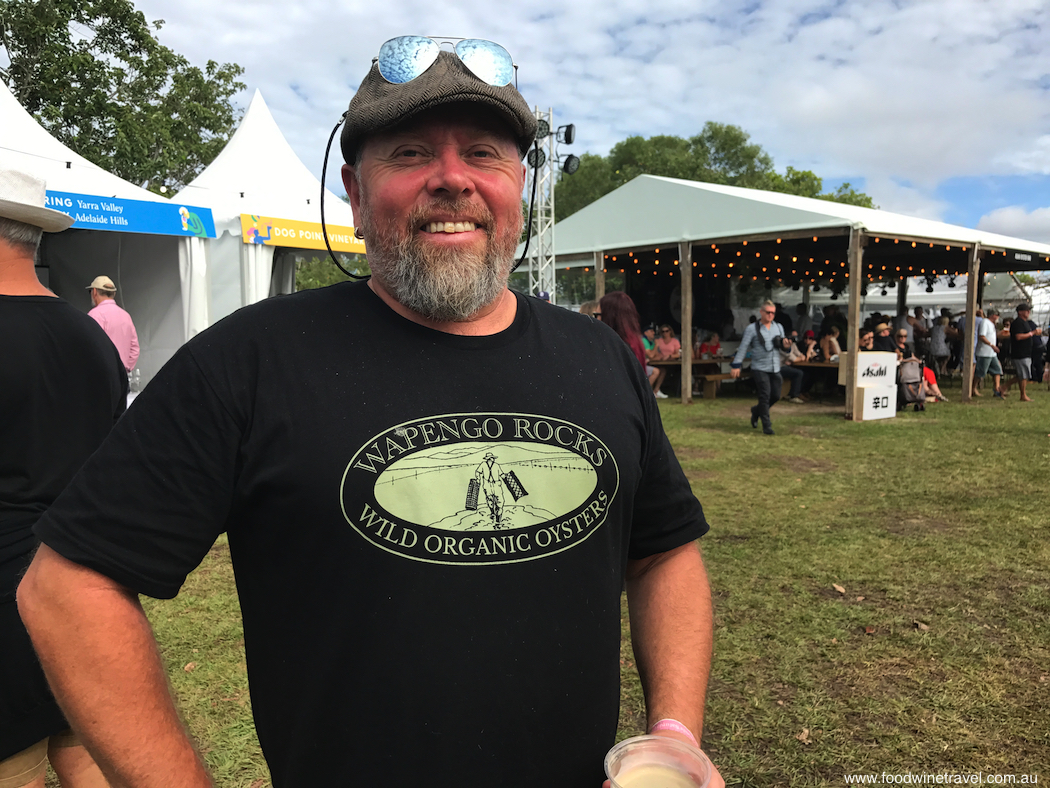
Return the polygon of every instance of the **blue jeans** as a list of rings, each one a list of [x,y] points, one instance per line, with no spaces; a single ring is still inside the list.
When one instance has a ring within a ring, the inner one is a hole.
[[[779,400],[782,386],[782,378],[780,373],[765,372],[752,369],[751,374],[756,386],[758,394],[758,405],[752,408],[752,415],[761,419],[764,428],[771,429],[771,422],[768,409]]]
[[[789,398],[798,398],[802,388],[804,375],[803,370],[792,366],[782,366],[780,374],[786,380],[790,381],[790,385]]]

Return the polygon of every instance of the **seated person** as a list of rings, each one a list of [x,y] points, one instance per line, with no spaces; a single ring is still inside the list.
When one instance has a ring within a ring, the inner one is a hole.
[[[924,380],[923,383],[926,396],[928,400],[947,402],[948,400],[941,392],[938,386],[936,377],[934,371],[926,365],[923,369]]]
[[[649,323],[643,330],[641,339],[646,361],[653,360],[656,356],[655,343],[655,326]],[[646,362],[645,367],[646,376],[655,392],[659,392],[659,386],[663,381],[666,371],[658,369],[652,365]]]
[[[801,351],[805,357],[805,362],[814,361],[818,354],[819,349],[817,345],[817,339],[813,330],[807,330],[803,336]]]
[[[705,354],[709,354],[709,357],[714,358],[720,356],[721,352],[720,338],[717,333],[712,333],[706,340],[699,345],[698,352],[700,357],[704,357]]]
[[[838,340],[840,334],[840,330],[838,326],[833,324],[829,327],[828,332],[821,340],[820,347],[824,361],[831,363],[837,362],[841,351]]]
[[[681,354],[681,344],[669,325],[664,324],[660,326],[660,332],[659,336],[655,341],[655,347],[657,354],[657,358],[667,360],[672,360],[680,358]]]
[[[804,404],[800,396],[803,391],[804,384],[811,381],[807,381],[805,373],[807,371],[792,365],[806,358],[789,336],[779,349],[781,356],[781,377],[790,383],[790,388],[787,401],[796,404]]]
[[[872,328],[861,328],[859,335],[859,352],[874,351],[874,333]]]
[[[898,329],[896,336],[895,350],[897,354],[898,360],[920,361],[915,352],[914,343],[908,341],[908,332],[904,329]]]
[[[656,332],[656,327],[652,324],[647,324],[643,330],[642,337],[643,347],[648,358],[653,358],[655,353],[656,340],[655,336]]]
[[[896,341],[890,336],[891,332],[890,326],[884,322],[880,322],[874,326],[875,337],[873,343],[874,350],[888,352],[897,352]]]

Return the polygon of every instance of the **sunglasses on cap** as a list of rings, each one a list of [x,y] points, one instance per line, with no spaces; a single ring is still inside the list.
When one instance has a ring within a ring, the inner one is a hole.
[[[376,60],[380,75],[392,84],[405,84],[419,77],[429,69],[437,59],[443,44],[453,45],[455,53],[460,60],[478,79],[494,87],[505,87],[516,77],[516,68],[508,51],[497,43],[481,39],[435,38],[419,36],[401,36],[386,41],[381,47]]]

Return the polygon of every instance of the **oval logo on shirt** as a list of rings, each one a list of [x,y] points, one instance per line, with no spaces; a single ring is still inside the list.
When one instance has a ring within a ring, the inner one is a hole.
[[[574,547],[603,525],[619,484],[618,468],[607,446],[592,433],[567,421],[528,414],[470,413],[429,417],[407,422],[378,434],[358,450],[346,467],[341,486],[341,507],[348,524],[375,546],[410,559],[442,564],[489,565],[538,559]]]

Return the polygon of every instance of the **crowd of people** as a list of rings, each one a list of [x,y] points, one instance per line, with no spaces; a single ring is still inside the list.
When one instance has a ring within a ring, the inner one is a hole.
[[[975,370],[971,383],[971,395],[980,397],[986,378],[991,377],[993,396],[1004,399],[1014,383],[1018,386],[1020,401],[1030,401],[1027,391],[1028,380],[1043,381],[1049,349],[1043,330],[1031,321],[1031,304],[1021,303],[1016,306],[1016,317],[1002,317],[996,307],[976,309],[974,339]],[[951,309],[943,308],[938,316],[927,317],[922,307],[915,307],[911,313],[904,309],[893,319],[877,312],[866,318],[859,335],[861,350],[878,350],[897,353],[899,359],[913,359],[922,363],[928,398],[945,401],[937,384],[937,376],[961,374],[965,328],[965,313],[952,314]]]
[[[815,325],[807,305],[798,303],[793,319],[781,304],[767,302],[751,320],[739,340],[737,355],[750,360],[754,372],[757,349],[768,374],[777,374],[789,387],[785,400],[799,405],[811,398],[815,383],[830,389],[838,385],[834,370],[810,366],[805,362],[836,363],[847,348],[847,318],[837,304],[825,306],[820,324]],[[876,312],[866,317],[857,337],[858,350],[892,352],[904,366],[914,364],[923,399],[915,409],[924,409],[926,402],[947,402],[937,377],[958,374],[962,365],[962,344],[965,331],[965,315],[945,308],[935,316],[918,307],[901,309],[895,317]],[[1049,350],[1043,331],[1030,320],[1031,304],[1018,304],[1016,317],[1002,319],[996,307],[976,311],[975,372],[971,384],[973,396],[980,396],[986,378],[991,377],[994,397],[1005,398],[1016,383],[1021,401],[1031,401],[1026,391],[1029,380],[1042,380]],[[649,324],[639,329],[640,318],[632,300],[623,293],[610,293],[600,302],[587,302],[580,311],[609,321],[636,352],[657,398],[667,398],[663,388],[671,365],[652,363],[681,359],[681,344],[670,324]],[[730,312],[721,333],[694,328],[694,360],[723,360],[721,341],[727,337],[738,339]],[[758,329],[762,326],[776,326],[783,341],[767,354],[753,345],[772,328]],[[756,427],[780,394],[761,396],[755,420]],[[626,309],[631,313],[628,321],[620,318]],[[776,356],[775,370],[769,360]]]

